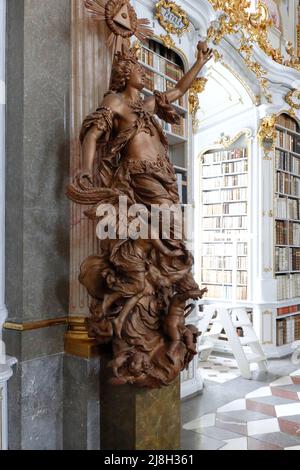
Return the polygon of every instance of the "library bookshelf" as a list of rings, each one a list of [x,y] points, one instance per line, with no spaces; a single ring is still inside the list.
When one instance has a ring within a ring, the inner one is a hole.
[[[293,342],[300,339],[300,131],[298,123],[292,117],[282,114],[277,117],[276,124],[276,138],[274,168],[274,187],[275,191],[274,204],[274,275],[276,280],[277,290],[276,327],[276,346],[284,351]]]
[[[201,240],[200,283],[208,287],[208,300],[229,301],[247,301],[249,297],[249,284],[250,280],[249,271],[249,259],[251,247],[250,240],[251,236],[250,229],[251,214],[249,210],[251,167],[250,148],[244,134],[229,146],[218,146],[207,150],[201,155],[200,199],[201,209],[200,232]]]

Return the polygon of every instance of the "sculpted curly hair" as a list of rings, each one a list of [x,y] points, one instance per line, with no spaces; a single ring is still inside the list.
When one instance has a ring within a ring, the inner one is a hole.
[[[112,70],[110,86],[110,91],[115,93],[122,92],[126,88],[126,84],[130,77],[131,71],[133,66],[137,64],[137,61],[125,59],[127,60],[122,60],[122,59],[115,63]]]

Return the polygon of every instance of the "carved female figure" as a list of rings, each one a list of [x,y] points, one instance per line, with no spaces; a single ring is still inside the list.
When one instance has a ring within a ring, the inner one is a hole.
[[[131,383],[141,387],[159,387],[170,384],[187,365],[196,352],[197,331],[192,325],[185,325],[185,317],[191,309],[185,305],[187,300],[201,298],[206,289],[200,290],[192,275],[193,260],[185,245],[184,239],[175,236],[175,222],[171,225],[170,236],[164,238],[160,220],[157,232],[145,238],[131,238],[125,230],[125,236],[101,240],[101,254],[86,259],[81,267],[80,280],[92,297],[91,316],[88,321],[90,336],[96,338],[100,344],[112,342],[113,354],[112,366],[116,384]],[[114,207],[117,214],[115,227],[119,236],[124,229],[124,218],[119,208],[119,197],[126,198],[127,205],[142,204],[148,211],[142,222],[151,227],[151,208],[163,205],[165,213],[171,211],[172,206],[180,204],[174,169],[168,157],[168,144],[161,127],[155,115],[169,123],[177,122],[179,117],[171,104],[185,94],[204,65],[212,57],[212,51],[203,43],[199,43],[197,61],[172,90],[163,93],[156,91],[153,96],[142,100],[140,94],[145,84],[145,73],[133,50],[123,48],[122,53],[118,53],[114,63],[110,88],[99,108],[85,119],[80,134],[83,167],[67,190],[68,196],[75,202],[90,206],[86,212],[87,217],[101,220],[100,206],[108,203]]]

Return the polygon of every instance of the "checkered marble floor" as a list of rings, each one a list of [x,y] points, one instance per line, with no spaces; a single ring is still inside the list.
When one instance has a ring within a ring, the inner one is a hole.
[[[222,384],[235,379],[241,375],[237,364],[235,360],[229,357],[214,356],[210,355],[207,361],[199,361],[199,369],[203,380],[207,380],[221,384]],[[251,364],[251,369],[254,370],[257,368],[256,364]]]
[[[300,369],[289,375],[278,379],[266,386],[259,388],[240,399],[231,402],[217,409],[215,413],[206,414],[184,425],[185,430],[200,434],[204,439],[209,438],[219,443],[214,450],[300,450]]]

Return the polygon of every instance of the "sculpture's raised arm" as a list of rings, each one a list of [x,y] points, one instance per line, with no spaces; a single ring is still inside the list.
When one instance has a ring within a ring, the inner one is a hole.
[[[195,63],[191,68],[178,82],[175,88],[167,92],[166,93],[169,102],[173,102],[177,100],[185,94],[190,88],[197,77],[199,73],[204,66],[212,57],[212,49],[207,48],[207,43],[199,42],[197,46],[197,59]]]
[[[204,66],[212,57],[212,49],[208,48],[206,43],[200,41],[197,46],[197,60],[188,72],[180,79],[175,87],[171,90],[165,92],[164,94],[167,98],[167,100],[171,103],[176,101],[184,95],[191,87],[194,81],[197,77],[199,73]],[[145,100],[145,106],[149,112],[155,112],[155,98],[151,97]]]

